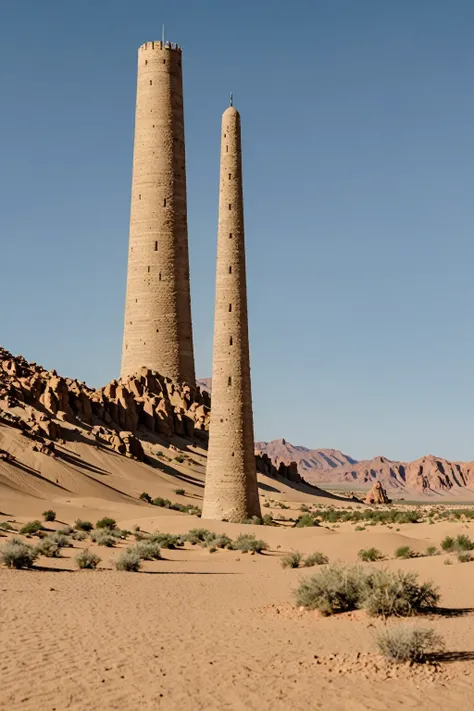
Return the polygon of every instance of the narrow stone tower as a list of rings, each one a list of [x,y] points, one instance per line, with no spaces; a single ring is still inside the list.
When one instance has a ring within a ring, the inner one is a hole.
[[[255,459],[250,369],[246,280],[240,115],[232,105],[224,112],[222,122],[219,212],[215,308],[210,435],[202,518],[236,521],[260,514]]]
[[[194,387],[195,377],[191,313],[187,221],[187,209],[181,49],[174,44],[157,41],[143,44],[138,50],[138,71],[128,267],[121,377],[125,377],[145,366],[177,381],[184,381]]]

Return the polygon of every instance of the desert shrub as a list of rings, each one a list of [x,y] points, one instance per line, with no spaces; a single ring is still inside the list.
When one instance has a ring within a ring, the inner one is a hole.
[[[447,565],[452,565],[453,563],[452,559],[448,558],[447,557],[444,561],[444,564]]]
[[[200,528],[196,528],[190,530],[184,537],[186,541],[187,541],[193,545],[195,545],[199,543],[206,544],[214,539],[216,534],[208,529]]]
[[[211,546],[209,549],[209,553],[213,553],[217,552],[218,548],[215,546]]]
[[[88,532],[92,531],[94,527],[92,523],[89,521],[84,521],[80,519],[77,519],[74,524],[76,529],[82,531]]]
[[[263,525],[263,520],[258,516],[255,515],[251,517],[243,519],[239,522],[241,523],[249,525]]]
[[[71,526],[69,525],[67,525],[57,531],[59,533],[66,536],[71,536],[74,532],[75,529]]]
[[[179,463],[183,463],[184,461],[184,457],[180,455],[179,455],[175,457],[175,461]]]
[[[367,529],[363,526],[357,525],[354,530],[357,531],[364,531]]]
[[[416,556],[415,552],[408,546],[399,546],[395,551],[395,557],[401,559],[408,559],[412,558]]]
[[[310,609],[318,609],[323,615],[327,615],[356,609],[359,605],[365,582],[365,572],[357,566],[332,565],[322,569],[315,574],[302,580],[296,591],[296,604]]]
[[[185,494],[185,490],[182,488],[178,488],[174,490],[174,494],[184,496]]]
[[[136,551],[142,560],[156,560],[161,559],[160,545],[156,542],[149,540],[142,540],[144,541],[137,542],[134,548],[130,548],[126,550],[132,551]]]
[[[441,543],[441,548],[446,552],[455,552],[470,551],[474,549],[474,544],[471,539],[466,535],[462,534],[454,538],[451,536],[446,536]]]
[[[456,537],[455,544],[455,549],[458,551],[470,551],[474,549],[474,544],[470,538],[466,534],[461,534]]]
[[[103,517],[103,518],[97,521],[96,524],[96,528],[99,529],[112,529],[116,527],[116,523],[115,519],[108,517]]]
[[[137,550],[132,549],[128,549],[122,553],[115,562],[116,570],[122,571],[133,572],[138,572],[140,568],[141,564],[141,559],[139,554]]]
[[[139,497],[139,499],[147,502],[151,504],[153,503],[153,500],[151,496],[146,492],[142,492]]]
[[[43,517],[44,521],[49,522],[54,522],[56,518],[56,513],[55,511],[50,509],[43,512]]]
[[[472,554],[468,551],[458,551],[457,556],[457,558],[458,562],[463,563],[470,562],[474,559],[473,558]]]
[[[39,531],[43,530],[43,526],[40,520],[35,520],[27,523],[20,529],[20,533],[24,535],[36,535]]]
[[[426,548],[425,555],[428,556],[435,556],[439,555],[439,552],[436,546],[429,546]]]
[[[12,538],[12,539],[0,547],[0,561],[8,567],[20,569],[23,568],[31,568],[38,555],[36,549],[17,538]]]
[[[157,497],[152,501],[153,505],[179,511],[183,513],[187,513],[192,515],[201,516],[201,510],[196,506],[192,504],[183,504],[171,502],[169,499],[165,499],[161,497]]]
[[[406,625],[388,626],[379,632],[376,638],[376,644],[381,654],[390,659],[398,663],[413,662],[421,662],[425,661],[427,653],[439,652],[444,649],[444,643],[443,638],[432,629],[428,628],[418,628]]]
[[[11,531],[15,530],[13,526],[8,522],[0,522],[0,529],[6,531]]]
[[[85,531],[75,530],[74,530],[70,533],[70,537],[74,540],[79,541],[83,541],[87,539],[88,535]]]
[[[319,525],[319,521],[310,513],[304,513],[298,517],[295,524],[296,527],[310,527]]]
[[[76,555],[75,560],[77,567],[81,569],[95,569],[101,560],[99,556],[92,552],[88,549],[84,549]]]
[[[305,504],[302,504],[300,507],[300,511],[303,512],[310,512],[310,508]]]
[[[268,546],[264,541],[260,539],[256,539],[255,535],[251,534],[240,534],[234,542],[232,547],[236,550],[239,550],[245,553],[250,552],[260,553],[268,548]]]
[[[47,536],[41,540],[36,549],[39,555],[42,555],[48,557],[60,557],[61,553],[61,546],[49,536]]]
[[[303,556],[301,552],[297,551],[293,551],[288,554],[282,557],[280,561],[282,568],[298,568],[302,562]]]
[[[131,532],[127,530],[123,529],[115,528],[113,528],[109,530],[109,531],[111,535],[118,539],[125,540],[131,535]]]
[[[377,561],[383,559],[383,555],[380,550],[373,547],[372,548],[359,550],[358,555],[359,559],[364,562],[372,562]]]
[[[271,506],[269,502],[265,502],[264,504],[263,502],[263,507],[267,508],[271,508],[269,507]]]
[[[112,547],[116,544],[117,540],[111,533],[105,530],[98,530],[91,533],[91,540],[99,545],[108,547]]]
[[[412,572],[380,570],[372,572],[368,575],[361,599],[361,604],[371,616],[407,616],[417,614],[437,606],[440,597],[438,592],[431,582],[419,583],[417,573]]]
[[[213,541],[212,540],[213,545],[219,548],[226,548],[231,549],[232,547],[232,540],[228,535],[224,534],[217,534]]]
[[[174,549],[184,545],[184,541],[182,537],[178,535],[157,532],[150,535],[149,540],[158,544],[161,548],[168,549]]]
[[[303,563],[304,567],[312,567],[316,565],[323,565],[329,562],[328,558],[320,552],[314,552],[314,553],[307,555]]]
[[[270,514],[266,514],[261,518],[261,523],[265,526],[277,526],[277,524],[273,518],[274,517]]]
[[[68,536],[63,533],[59,531],[58,531],[51,533],[48,537],[55,541],[60,547],[72,547],[72,544],[69,539]]]

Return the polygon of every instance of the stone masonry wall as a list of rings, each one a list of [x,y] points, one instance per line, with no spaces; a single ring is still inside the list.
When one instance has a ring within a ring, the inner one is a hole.
[[[218,238],[217,258],[211,416],[207,470],[202,518],[239,520],[260,514],[256,475],[249,353],[244,230],[240,117],[235,108],[230,107],[223,113],[222,126]]]
[[[174,380],[195,386],[195,378],[191,314],[187,222],[187,210],[181,50],[170,43],[150,42],[140,47],[138,54],[138,71],[128,267],[121,377],[132,375],[142,367],[146,367]]]

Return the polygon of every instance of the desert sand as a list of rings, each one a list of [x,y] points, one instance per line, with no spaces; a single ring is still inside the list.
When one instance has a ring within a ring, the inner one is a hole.
[[[53,507],[58,520],[43,525],[54,531],[80,518],[95,521],[105,515],[114,517],[121,528],[183,533],[200,525],[235,537],[240,532],[253,532],[268,543],[269,551],[254,555],[224,549],[210,554],[209,549],[188,544],[181,550],[162,550],[164,560],[145,562],[139,573],[117,572],[112,562],[130,542],[120,541],[114,549],[74,540],[74,548],[64,548],[62,558],[39,558],[31,571],[0,568],[1,644],[0,709],[157,709],[327,709],[349,711],[416,708],[424,710],[468,707],[474,701],[473,666],[474,650],[473,563],[444,565],[445,555],[400,561],[392,559],[396,546],[409,545],[421,554],[431,542],[437,546],[445,535],[474,534],[474,524],[458,522],[404,524],[388,530],[386,526],[373,526],[357,533],[352,523],[312,528],[277,527],[211,522],[137,501],[137,492],[201,503],[204,466],[182,462],[174,474],[150,469],[148,465],[78,443],[68,443],[69,464],[43,456],[44,465],[64,491],[44,480],[0,462],[1,522],[10,521],[15,528]],[[436,667],[394,667],[383,661],[375,649],[374,634],[384,623],[360,611],[326,618],[295,607],[293,591],[301,578],[315,569],[283,570],[279,557],[294,548],[304,553],[320,551],[333,561],[356,561],[358,549],[376,545],[388,560],[368,565],[415,570],[440,586],[442,607],[452,610],[425,620],[444,636],[450,656]],[[259,476],[261,501],[284,502],[290,509],[264,508],[275,516],[298,516],[301,502],[346,506],[350,504],[300,492],[281,481]],[[76,570],[73,557],[86,545],[102,557],[98,570]],[[205,452],[194,447],[192,460],[205,462]],[[183,486],[186,496],[177,496],[173,489]]]

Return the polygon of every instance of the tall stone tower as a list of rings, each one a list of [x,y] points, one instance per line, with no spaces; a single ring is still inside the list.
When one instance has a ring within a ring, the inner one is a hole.
[[[232,105],[223,113],[222,124],[217,262],[210,435],[202,518],[236,521],[260,514],[255,459],[249,351],[244,228],[240,115]]]
[[[194,387],[195,377],[191,313],[187,221],[187,209],[181,49],[174,44],[157,41],[146,43],[139,48],[132,191],[126,301],[121,376],[125,377],[145,366],[178,381],[185,381]]]

